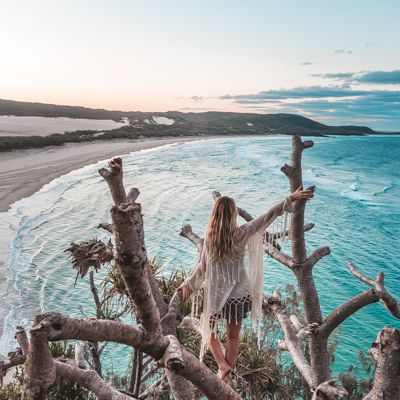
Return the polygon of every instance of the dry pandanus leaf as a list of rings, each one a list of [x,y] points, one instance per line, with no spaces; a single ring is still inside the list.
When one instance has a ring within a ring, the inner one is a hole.
[[[82,279],[86,275],[90,267],[94,267],[97,272],[103,264],[108,263],[113,260],[113,246],[111,242],[105,243],[97,239],[93,239],[89,241],[78,243],[71,243],[71,247],[64,251],[71,253],[67,256],[72,260],[73,269],[77,271],[77,275],[75,283],[79,275]]]

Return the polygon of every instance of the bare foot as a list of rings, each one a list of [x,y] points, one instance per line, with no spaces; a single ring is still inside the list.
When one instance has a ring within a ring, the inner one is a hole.
[[[229,375],[232,369],[227,365],[228,366],[219,369],[217,375],[219,378],[225,382],[228,382]]]

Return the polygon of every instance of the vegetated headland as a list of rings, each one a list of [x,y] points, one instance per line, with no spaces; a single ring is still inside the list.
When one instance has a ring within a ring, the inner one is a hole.
[[[147,138],[220,135],[286,135],[299,134],[303,136],[357,135],[381,134],[369,128],[361,126],[329,126],[296,114],[267,114],[224,112],[214,112],[186,113],[174,111],[162,112],[131,112],[115,111],[82,107],[13,101],[0,99],[0,115],[80,118],[89,119],[111,119],[117,121],[128,118],[129,124],[116,129],[106,131],[82,130],[71,132],[57,133],[46,136],[21,136],[17,135],[9,136],[1,136],[0,141],[0,152],[18,149],[36,148],[73,143],[122,139],[126,140]]]

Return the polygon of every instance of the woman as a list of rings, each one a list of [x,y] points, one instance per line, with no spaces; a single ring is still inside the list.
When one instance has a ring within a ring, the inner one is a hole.
[[[233,200],[225,196],[219,198],[214,204],[208,223],[203,247],[198,264],[191,274],[178,289],[182,292],[183,301],[186,302],[191,294],[197,292],[202,286],[204,290],[203,307],[201,318],[202,343],[200,355],[201,360],[205,351],[209,347],[219,367],[218,376],[226,382],[230,372],[236,362],[239,344],[239,337],[242,321],[250,310],[253,327],[258,330],[261,316],[263,273],[262,269],[263,241],[263,235],[267,227],[286,212],[292,212],[292,201],[301,199],[308,200],[313,197],[313,190],[305,190],[301,187],[283,201],[271,208],[268,212],[241,226],[237,224],[237,209]],[[226,320],[226,350],[224,355],[217,331],[217,324],[222,320]]]

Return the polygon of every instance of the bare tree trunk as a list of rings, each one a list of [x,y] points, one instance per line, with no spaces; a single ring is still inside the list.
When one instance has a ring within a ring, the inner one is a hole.
[[[56,377],[55,364],[49,348],[46,329],[43,325],[39,324],[31,329],[31,336],[30,347],[27,356],[25,371],[25,379],[23,399],[26,400],[41,400],[45,398],[45,395],[48,389],[54,382]]]
[[[319,298],[312,273],[313,264],[307,260],[304,230],[304,215],[306,200],[298,200],[294,202],[292,217],[292,258],[294,263],[293,270],[297,279],[299,287],[303,297],[305,314],[308,324],[316,324],[320,325],[322,322],[322,316]],[[310,360],[313,378],[314,387],[330,379],[329,362],[326,339],[319,338],[317,334],[311,334],[309,338]],[[301,160],[302,152],[305,148],[309,148],[313,146],[313,141],[308,141],[302,142],[300,136],[294,135],[292,139],[292,166],[285,164],[281,169],[289,179],[291,193],[303,185]]]
[[[376,361],[376,367],[373,384],[373,389],[365,398],[365,400],[400,400],[400,331],[395,329],[386,327],[378,335],[376,340],[373,344],[371,351]]]

